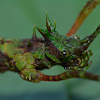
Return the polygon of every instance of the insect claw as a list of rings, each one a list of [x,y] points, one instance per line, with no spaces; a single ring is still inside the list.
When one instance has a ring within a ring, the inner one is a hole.
[[[92,51],[90,49],[88,53],[89,57],[93,55]]]
[[[93,61],[90,61],[87,67],[84,68],[84,72],[85,71],[91,66],[92,62]]]
[[[27,81],[28,78],[29,77],[25,77]]]

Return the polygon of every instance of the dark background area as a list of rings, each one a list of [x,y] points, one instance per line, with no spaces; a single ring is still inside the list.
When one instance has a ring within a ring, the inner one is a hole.
[[[73,24],[79,13],[88,0],[0,0],[0,37],[17,39],[30,38],[32,37],[33,27],[35,25],[39,27],[44,28],[45,26],[45,14],[46,10],[47,10],[49,18],[50,18],[52,22],[56,19],[57,25],[57,29],[59,33],[60,34],[65,35],[69,30]],[[100,82],[91,81],[80,79],[71,79],[59,82],[45,82],[35,83],[29,82],[22,80],[18,74],[17,73],[9,72],[5,72],[7,73],[0,74],[0,100],[29,100],[89,100],[100,100]],[[82,39],[86,36],[91,34],[97,27],[100,23],[100,5],[98,5],[95,10],[91,13],[85,21],[80,29],[78,30],[77,35],[79,35]],[[93,63],[91,66],[87,71],[95,74],[100,75],[100,34],[94,41],[89,48],[90,49],[92,50],[94,55],[89,59],[93,61]],[[61,66],[55,66],[51,68],[52,69],[42,71],[43,73],[51,75],[59,74],[65,71],[64,70]],[[38,31],[37,32],[38,37],[42,37]]]

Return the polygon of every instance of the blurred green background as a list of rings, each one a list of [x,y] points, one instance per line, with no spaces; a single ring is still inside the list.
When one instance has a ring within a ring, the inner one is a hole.
[[[51,20],[52,21],[56,20],[57,24],[57,29],[59,33],[65,35],[71,27],[72,26],[80,11],[86,3],[89,0],[0,0],[0,37],[11,38],[21,39],[26,38],[31,38],[32,36],[33,26],[36,25],[41,28],[45,27],[45,11],[47,10],[49,16]],[[100,84],[99,82],[91,81],[80,79],[71,79],[59,82],[47,82],[33,83],[22,80],[17,73],[9,72],[7,72],[3,74],[0,74],[0,100],[51,100],[100,100]],[[78,31],[77,34],[82,38],[92,33],[97,27],[100,23],[100,5],[96,7],[96,8],[88,17],[82,26]],[[100,35],[99,35],[92,44],[92,45],[88,48],[92,50],[94,54],[91,58],[93,62],[92,66],[88,69],[88,72],[94,73],[100,75]],[[50,69],[51,70],[46,70],[42,71],[43,73],[53,75],[58,74],[63,72],[65,70],[60,66],[55,66]],[[42,37],[39,33],[38,31],[37,33],[38,37]]]

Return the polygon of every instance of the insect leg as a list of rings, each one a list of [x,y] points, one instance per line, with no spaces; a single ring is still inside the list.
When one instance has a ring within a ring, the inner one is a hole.
[[[26,68],[21,71],[19,73],[22,78],[22,79],[36,83],[40,82],[40,78],[42,75],[42,73],[38,70],[34,69],[30,69]]]
[[[87,3],[81,11],[74,24],[70,30],[66,35],[70,37],[71,36],[76,33],[79,28],[87,17],[93,10],[100,2],[100,0],[91,0],[87,2]]]
[[[89,62],[89,57],[93,55],[92,52],[89,50],[89,51],[86,51],[86,53],[85,53],[85,59],[83,59],[83,63],[84,65],[83,66],[85,72],[90,66],[92,64],[92,61]],[[89,63],[88,62],[89,62]]]

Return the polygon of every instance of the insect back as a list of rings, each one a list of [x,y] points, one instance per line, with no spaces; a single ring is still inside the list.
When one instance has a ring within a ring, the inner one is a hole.
[[[81,39],[77,38],[78,39],[74,38],[66,37],[58,34],[58,32],[56,30],[56,24],[55,22],[53,26],[52,23],[51,23],[49,18],[48,17],[46,13],[46,27],[48,28],[42,29],[41,29],[37,27],[38,31],[41,33],[45,40],[45,54],[47,59],[53,63],[53,65],[55,64],[63,66],[65,68],[69,68],[70,66],[70,64],[67,64],[70,62],[77,56],[73,54],[73,49],[78,48],[76,47],[80,46],[80,42],[78,41]]]
[[[55,22],[53,26],[52,23],[51,23],[49,18],[48,17],[46,13],[46,27],[47,28],[43,29],[37,27],[38,31],[41,33],[45,40],[45,57],[50,61],[52,65],[60,65],[64,67],[65,69],[80,70],[87,70],[87,69],[91,64],[93,62],[89,62],[89,58],[92,54],[93,53],[89,50],[87,50],[87,49],[97,35],[98,34],[98,30],[99,28],[91,35],[81,40],[80,39],[78,36],[68,37],[63,36],[58,34],[58,32],[56,30],[56,24]]]
[[[46,27],[48,28],[43,29],[37,28],[44,38],[45,40],[45,53],[48,58],[52,61],[56,63],[61,63],[61,59],[59,59],[63,56],[68,55],[67,48],[65,45],[65,41],[66,42],[64,38],[61,37],[63,36],[60,36],[56,30],[56,21],[53,26],[49,19],[46,13]]]

